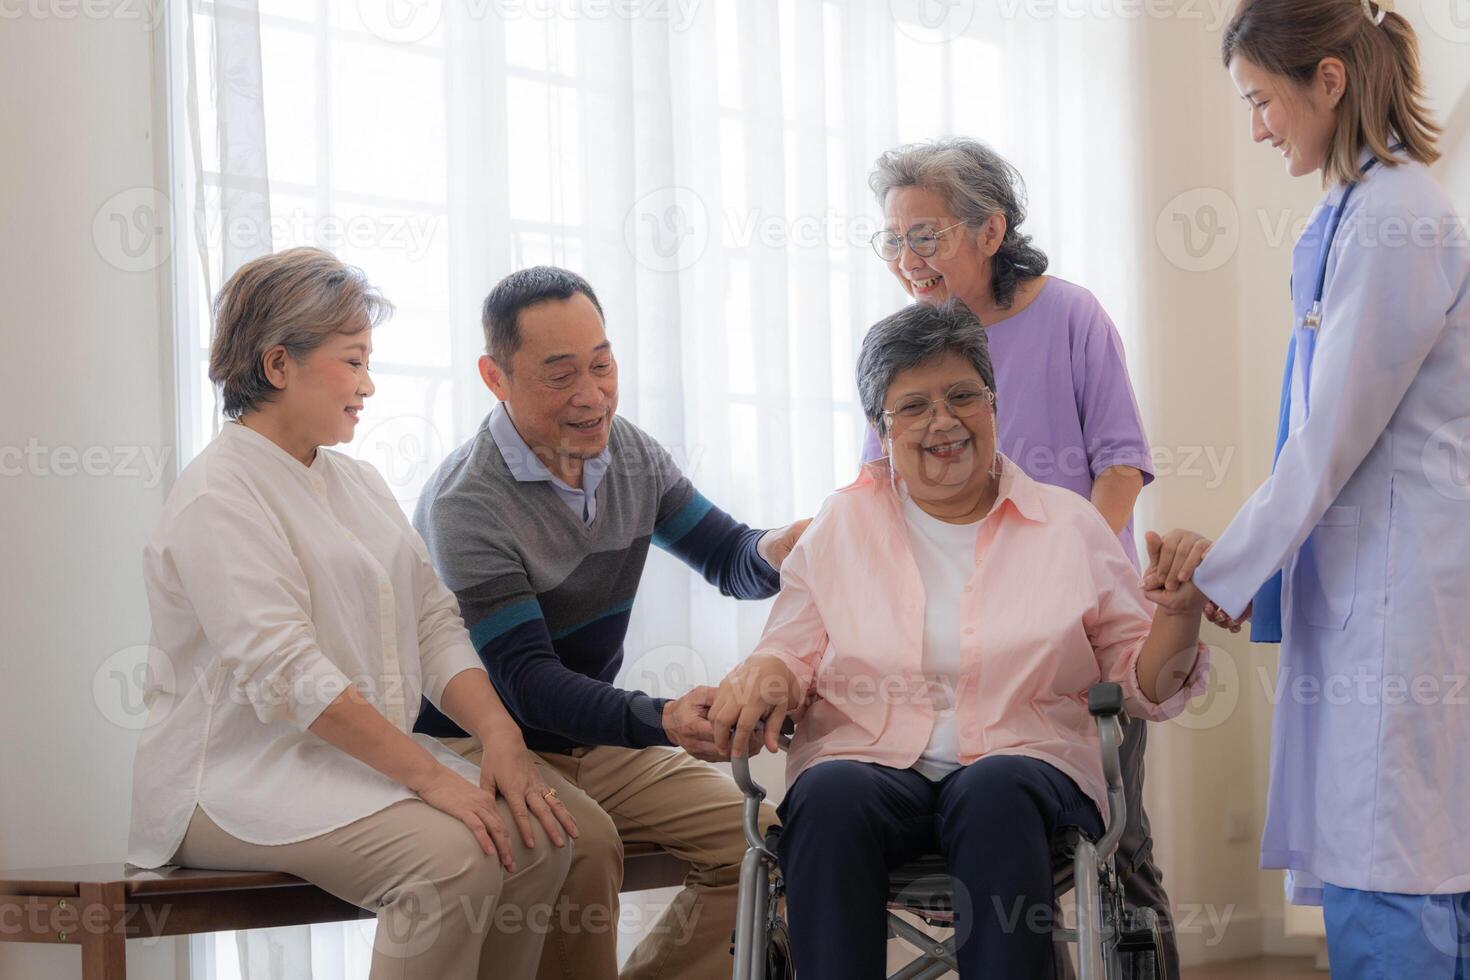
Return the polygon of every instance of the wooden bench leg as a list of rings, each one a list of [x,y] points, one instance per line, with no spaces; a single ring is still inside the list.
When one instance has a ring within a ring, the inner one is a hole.
[[[126,896],[122,882],[99,884],[84,884],[80,886],[81,939],[84,980],[126,980],[125,932]]]

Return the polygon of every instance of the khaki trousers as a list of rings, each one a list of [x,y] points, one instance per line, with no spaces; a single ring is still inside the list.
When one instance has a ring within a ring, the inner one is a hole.
[[[538,846],[527,851],[503,801],[496,801],[515,844],[515,874],[506,874],[498,860],[485,854],[470,830],[457,820],[417,799],[401,802],[329,833],[292,844],[262,845],[243,842],[223,831],[197,806],[174,862],[183,866],[229,870],[268,870],[292,873],[355,905],[378,911],[370,980],[488,980],[492,978],[528,978],[534,976],[556,898],[571,863],[573,847],[557,848],[538,830]]]
[[[616,980],[619,907],[624,842],[656,844],[694,866],[680,892],[630,956],[621,973],[622,980],[727,980],[733,968],[730,947],[737,903],[739,867],[746,847],[741,827],[743,796],[727,773],[669,746],[641,749],[602,746],[539,755],[560,778],[546,778],[547,786],[555,788],[580,828],[573,859],[546,943],[537,980]],[[445,744],[478,765],[482,751],[474,739],[450,739]],[[762,805],[762,832],[777,822],[774,807]]]

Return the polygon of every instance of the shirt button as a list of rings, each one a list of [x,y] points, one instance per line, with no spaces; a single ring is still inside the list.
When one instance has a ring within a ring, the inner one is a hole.
[[[386,583],[380,583],[380,594],[387,595],[391,593],[391,587]]]
[[[974,589],[973,585],[966,585],[964,589],[965,593],[973,593]]]
[[[972,635],[976,632],[974,627],[966,627],[963,632],[967,635]]]

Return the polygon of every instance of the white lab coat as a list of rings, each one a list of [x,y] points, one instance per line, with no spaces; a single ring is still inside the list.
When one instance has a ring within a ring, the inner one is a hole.
[[[1250,497],[1196,572],[1195,584],[1228,612],[1238,616],[1270,575],[1284,568],[1283,632],[1262,867],[1288,869],[1288,896],[1298,904],[1320,904],[1322,882],[1362,890],[1424,894],[1470,892],[1470,834],[1463,829],[1470,799],[1470,530],[1470,243],[1446,196],[1422,165],[1406,161],[1397,167],[1376,166],[1353,193],[1334,239],[1311,378],[1294,378],[1288,436],[1271,477]]]

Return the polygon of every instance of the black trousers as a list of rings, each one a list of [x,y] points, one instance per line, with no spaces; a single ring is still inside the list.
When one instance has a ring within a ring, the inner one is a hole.
[[[789,789],[780,810],[783,827],[779,857],[787,886],[787,913],[797,974],[803,980],[876,980],[885,976],[887,938],[885,905],[889,872],[925,853],[942,852],[955,886],[960,974],[963,979],[1049,977],[1056,969],[1053,941],[1054,905],[1051,841],[1059,828],[1073,826],[1096,836],[1103,831],[1097,808],[1069,777],[1045,762],[1016,756],[993,756],[961,768],[936,784],[915,771],[844,760],[820,762],[803,773]]]

